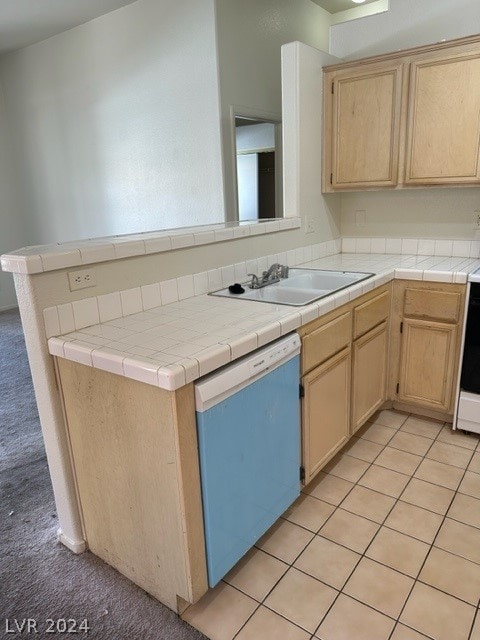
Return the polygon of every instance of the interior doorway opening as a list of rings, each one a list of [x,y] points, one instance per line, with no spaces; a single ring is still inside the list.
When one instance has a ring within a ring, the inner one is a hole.
[[[280,145],[281,126],[279,122],[243,116],[235,115],[236,179],[236,188],[238,219],[241,221],[282,217],[283,213],[281,183],[281,162]]]

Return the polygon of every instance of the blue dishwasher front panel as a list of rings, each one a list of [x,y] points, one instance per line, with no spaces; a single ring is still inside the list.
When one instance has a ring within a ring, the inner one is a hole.
[[[209,586],[214,586],[293,502],[300,493],[300,414],[299,391],[299,356],[295,356],[279,367],[204,412],[197,412],[197,419]]]

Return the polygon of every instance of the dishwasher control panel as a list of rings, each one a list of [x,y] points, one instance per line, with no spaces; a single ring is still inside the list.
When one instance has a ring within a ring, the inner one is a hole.
[[[250,363],[250,371],[252,375],[269,368],[300,349],[301,342],[298,335],[296,334],[280,341],[271,346],[264,348],[260,354],[256,356],[252,356]]]
[[[269,372],[273,368],[279,365],[290,358],[300,353],[301,341],[297,333],[293,333],[261,349],[256,351],[221,369],[206,376],[195,383],[195,398],[197,411],[203,411],[209,408],[222,397],[225,397]]]

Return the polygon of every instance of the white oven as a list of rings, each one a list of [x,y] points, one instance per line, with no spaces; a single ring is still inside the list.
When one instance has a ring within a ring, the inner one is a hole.
[[[469,275],[468,298],[466,312],[466,325],[464,334],[459,394],[454,424],[456,428],[471,432],[480,433],[480,269]]]

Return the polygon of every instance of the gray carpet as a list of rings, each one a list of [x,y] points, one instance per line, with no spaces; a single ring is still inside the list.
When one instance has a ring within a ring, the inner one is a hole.
[[[172,612],[88,551],[78,557],[55,540],[58,523],[21,327],[18,311],[0,312],[0,637],[65,638],[73,635],[64,633],[46,634],[46,618],[88,620],[89,634],[77,633],[72,636],[98,640],[201,640],[204,636],[182,621]],[[39,634],[7,633],[7,629],[15,629],[15,619],[20,623],[25,617],[37,620]]]

